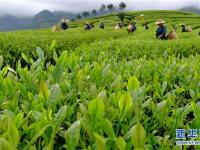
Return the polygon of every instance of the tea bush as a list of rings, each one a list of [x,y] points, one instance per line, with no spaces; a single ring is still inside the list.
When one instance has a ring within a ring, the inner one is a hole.
[[[178,32],[180,39],[173,41],[159,41],[154,38],[155,25],[150,24],[150,30],[146,31],[140,25],[136,33],[128,35],[125,30],[115,31],[110,27],[105,30],[99,30],[97,29],[86,32],[78,27],[65,32],[55,33],[51,33],[47,30],[35,31],[19,31],[0,34],[0,139],[0,149],[5,150],[48,149],[46,150],[61,149],[76,150],[74,149],[121,150],[168,150],[191,149],[191,146],[184,146],[180,147],[176,145],[176,129],[198,129],[200,125],[200,120],[199,116],[200,108],[200,55],[199,57],[200,49],[199,38],[196,33],[198,28],[192,33],[182,33]],[[194,18],[199,16],[188,13],[169,11],[149,11],[145,12],[134,12],[129,14],[145,13],[150,21],[153,17],[162,15],[169,19],[173,17],[178,18],[177,23],[181,21],[181,16],[187,18]],[[116,19],[114,15],[97,18],[95,20],[109,18]],[[167,24],[169,29],[171,24]],[[199,149],[196,145],[194,148]]]

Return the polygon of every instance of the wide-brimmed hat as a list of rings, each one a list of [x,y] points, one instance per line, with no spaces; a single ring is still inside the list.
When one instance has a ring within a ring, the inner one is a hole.
[[[71,22],[67,19],[61,19],[61,22],[66,23]]]
[[[164,20],[160,20],[156,21],[156,23],[157,25],[162,24],[166,23],[165,22]]]
[[[182,26],[185,26],[185,24],[183,23],[179,24]]]
[[[142,15],[141,13],[140,17],[144,17],[143,13]]]

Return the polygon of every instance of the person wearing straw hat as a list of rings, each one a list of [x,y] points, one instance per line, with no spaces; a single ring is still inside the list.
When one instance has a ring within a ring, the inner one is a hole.
[[[70,27],[68,26],[69,20],[67,19],[61,19],[61,28],[62,30],[66,30]]]
[[[186,27],[187,26],[183,23],[180,24],[182,28],[182,32],[187,32]]]
[[[182,30],[182,32],[192,32],[192,28],[188,26],[184,25],[186,24],[181,24]]]
[[[167,30],[165,24],[164,26],[165,22],[164,20],[159,20],[155,23],[159,26],[158,27],[156,31],[156,38],[163,40],[167,39],[166,38],[166,36]]]
[[[104,27],[105,27],[103,22],[100,22],[99,27],[100,29],[104,29]]]
[[[144,14],[140,15],[140,19],[143,20],[144,20],[144,15],[142,15]]]
[[[130,23],[127,29],[128,33],[133,32],[135,32],[137,29],[136,25],[136,21],[132,21],[134,22]]]
[[[92,27],[90,23],[86,22],[85,21],[85,25],[84,30],[88,30],[92,29]]]
[[[115,27],[115,30],[122,29],[122,23],[120,22],[119,21]]]

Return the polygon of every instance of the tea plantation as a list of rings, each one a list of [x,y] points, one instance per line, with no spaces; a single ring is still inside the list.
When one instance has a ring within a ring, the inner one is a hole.
[[[138,30],[134,33],[128,34],[125,27],[120,30],[114,30],[115,25],[119,20],[115,14],[87,20],[96,23],[96,28],[89,31],[83,31],[83,21],[70,23],[71,29],[59,32],[53,32],[49,29],[17,31],[0,33],[0,150],[80,150],[172,150],[200,149],[200,146],[176,146],[176,129],[200,129],[200,38],[198,34],[200,30],[200,16],[192,13],[173,11],[145,11],[141,12],[129,12],[129,17],[144,14],[146,22],[149,22],[150,30],[145,30],[143,26],[144,20],[140,20],[136,17]],[[156,26],[154,22],[161,18],[165,20],[168,32],[172,30],[172,25],[177,25],[179,40],[163,41],[155,39]],[[193,28],[193,33],[181,33],[180,23],[185,23]],[[102,20],[105,24],[105,30],[98,29],[98,24]],[[198,131],[193,140],[198,141],[200,133]],[[129,19],[125,18],[125,26]]]

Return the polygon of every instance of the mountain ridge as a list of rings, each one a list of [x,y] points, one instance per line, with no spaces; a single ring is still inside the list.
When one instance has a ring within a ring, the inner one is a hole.
[[[189,7],[184,7],[179,10],[182,11],[186,11],[200,14],[200,8],[199,8],[195,6],[187,6]]]
[[[5,15],[1,17],[0,18],[0,31],[11,31],[16,30],[31,29],[46,28],[51,26],[57,23],[62,19],[60,18],[67,18],[71,19],[75,17],[76,15],[76,14],[69,12],[56,11],[52,12],[48,10],[44,10],[34,15],[36,16],[30,17],[18,17],[10,15]]]

